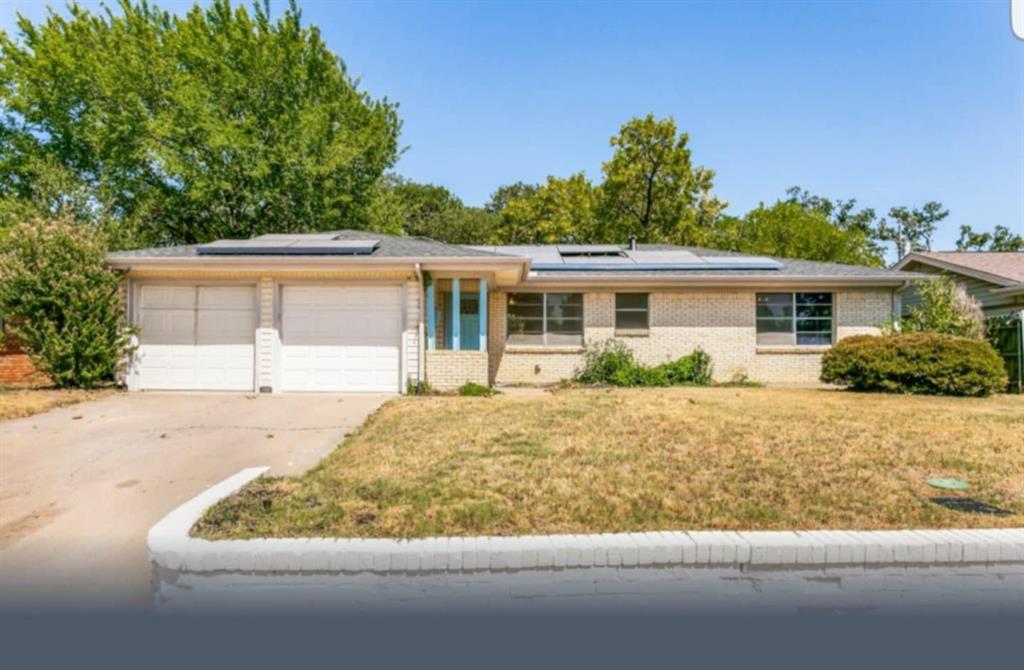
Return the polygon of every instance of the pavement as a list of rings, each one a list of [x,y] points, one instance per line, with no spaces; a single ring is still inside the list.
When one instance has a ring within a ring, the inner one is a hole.
[[[20,419],[0,421],[0,608],[148,610],[153,602],[150,587],[151,568],[144,543],[148,529],[171,510],[216,483],[246,467],[271,466],[267,476],[302,474],[334,449],[346,435],[386,401],[390,396],[301,394],[257,395],[146,392],[118,394]]]

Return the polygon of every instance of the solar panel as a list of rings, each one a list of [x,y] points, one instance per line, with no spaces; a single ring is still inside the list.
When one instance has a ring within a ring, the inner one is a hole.
[[[612,245],[557,245],[557,251],[563,257],[570,257],[581,256],[585,257],[606,256],[622,256],[623,252],[618,246]]]
[[[197,247],[197,254],[202,255],[370,255],[379,245],[379,240],[341,240],[319,236],[275,236],[244,240],[220,240]]]

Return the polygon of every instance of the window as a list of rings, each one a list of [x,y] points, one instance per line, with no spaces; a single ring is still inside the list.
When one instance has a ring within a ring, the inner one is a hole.
[[[583,301],[582,294],[574,293],[520,293],[509,294],[507,312],[508,340],[509,344],[552,345],[583,345]]]
[[[649,328],[649,293],[616,293],[615,298],[615,329],[620,330],[645,330]]]
[[[829,293],[757,293],[756,300],[757,345],[828,345],[832,344],[833,320],[833,295]]]

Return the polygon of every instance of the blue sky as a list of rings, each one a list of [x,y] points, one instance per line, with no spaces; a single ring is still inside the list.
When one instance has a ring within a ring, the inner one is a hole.
[[[341,55],[369,93],[399,101],[406,150],[396,170],[412,179],[445,185],[469,204],[482,204],[497,185],[583,171],[594,179],[610,153],[607,140],[630,116],[671,114],[690,135],[695,161],[717,171],[716,192],[731,203],[729,213],[741,214],[761,201],[773,201],[793,184],[830,197],[852,197],[879,210],[938,199],[952,211],[936,239],[937,248],[953,247],[961,222],[985,229],[999,223],[1024,233],[1024,44],[1009,31],[1009,0],[957,3],[903,2],[617,4],[613,3],[343,3],[302,1],[304,20],[319,25],[329,46]],[[45,2],[0,2],[0,28],[11,30],[16,9],[37,20],[45,16]],[[156,2],[171,11],[187,8],[192,2]]]

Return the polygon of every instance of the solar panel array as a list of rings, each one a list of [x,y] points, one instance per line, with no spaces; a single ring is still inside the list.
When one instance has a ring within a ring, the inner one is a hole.
[[[490,246],[473,248],[510,255],[530,257],[532,270],[549,271],[574,271],[593,270],[616,271],[699,270],[780,270],[785,266],[775,259],[759,256],[703,256],[684,249],[652,250],[632,250],[612,245],[553,245],[524,246]],[[591,253],[587,250],[597,250]]]
[[[370,255],[379,245],[380,241],[373,239],[360,240],[346,239],[336,239],[336,234],[326,234],[294,235],[267,235],[245,240],[220,240],[207,244],[198,246],[196,250],[199,255]]]

